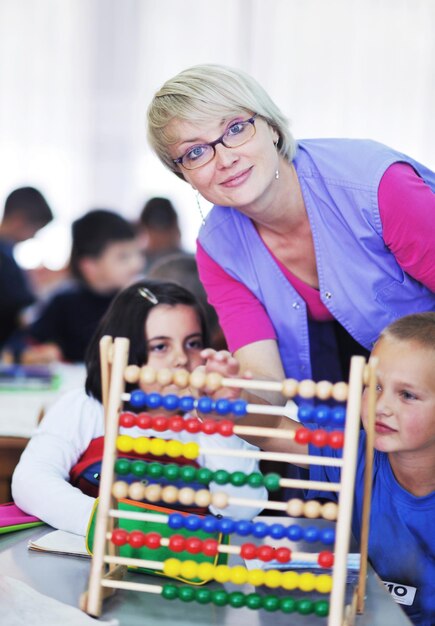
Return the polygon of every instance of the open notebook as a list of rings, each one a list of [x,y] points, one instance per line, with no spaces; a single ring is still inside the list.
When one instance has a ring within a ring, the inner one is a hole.
[[[64,555],[69,555],[90,558],[90,556],[86,549],[84,536],[79,535],[59,530],[52,531],[34,540],[30,540],[28,544],[29,550],[34,550],[42,552],[47,552]]]

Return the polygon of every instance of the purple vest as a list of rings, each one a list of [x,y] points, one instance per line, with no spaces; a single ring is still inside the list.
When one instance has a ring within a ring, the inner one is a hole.
[[[378,188],[382,175],[391,164],[399,161],[409,163],[435,192],[435,174],[414,160],[379,143],[367,140],[339,139],[300,140],[294,161],[312,230],[317,264],[321,300],[339,323],[363,346],[370,349],[384,327],[401,316],[415,312],[435,310],[435,294],[404,272],[384,243],[378,204]],[[284,369],[287,377],[312,378],[306,304],[285,277],[262,241],[250,219],[231,207],[214,206],[199,233],[199,241],[209,256],[229,274],[249,288],[265,308],[274,326]]]

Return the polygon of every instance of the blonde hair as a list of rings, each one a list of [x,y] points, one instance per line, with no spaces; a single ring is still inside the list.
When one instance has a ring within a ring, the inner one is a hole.
[[[168,153],[168,147],[179,139],[169,132],[168,125],[174,118],[192,122],[204,122],[245,111],[249,115],[256,113],[268,123],[279,135],[277,146],[280,154],[292,162],[296,149],[296,143],[290,131],[287,119],[260,84],[252,77],[243,71],[220,65],[204,64],[188,68],[166,82],[155,94],[147,110],[148,128],[148,141],[163,164],[180,177],[184,178]]]
[[[388,337],[403,341],[415,341],[425,348],[435,350],[435,312],[423,312],[408,315],[400,318],[388,325],[381,333],[379,337],[378,342],[382,339]]]

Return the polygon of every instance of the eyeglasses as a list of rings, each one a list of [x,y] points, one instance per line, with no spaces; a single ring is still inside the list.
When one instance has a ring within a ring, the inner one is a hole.
[[[182,166],[188,170],[193,170],[203,166],[210,162],[215,157],[216,151],[216,145],[221,144],[228,148],[235,148],[241,146],[252,138],[256,132],[255,121],[257,113],[247,120],[234,123],[226,130],[224,134],[214,141],[209,143],[195,145],[179,158],[173,160],[174,163]]]

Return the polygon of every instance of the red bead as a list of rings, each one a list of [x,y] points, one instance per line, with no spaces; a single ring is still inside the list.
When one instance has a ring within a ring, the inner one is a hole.
[[[196,537],[188,537],[186,540],[186,549],[189,553],[196,554],[200,553],[202,550],[202,540]]]
[[[291,550],[285,547],[280,547],[275,550],[275,553],[274,558],[281,563],[287,563],[291,561]]]
[[[211,435],[216,433],[218,429],[218,423],[211,419],[206,419],[202,424],[202,432],[208,435]]]
[[[157,549],[160,547],[161,543],[161,535],[158,533],[154,532],[150,532],[144,536],[144,542],[145,546],[151,549]]]
[[[327,445],[328,441],[328,433],[324,430],[320,430],[320,429],[312,432],[312,439],[311,441],[314,446],[319,447],[323,447]]]
[[[329,433],[328,439],[329,443],[330,446],[335,449],[339,449],[343,448],[344,442],[344,433],[341,431],[334,431]]]
[[[185,537],[181,535],[175,535],[177,534],[173,535],[169,538],[169,548],[174,552],[181,552],[185,549],[186,541]]]
[[[200,432],[202,424],[201,423],[198,419],[194,418],[190,418],[184,421],[184,423],[186,431],[193,434]]]
[[[309,429],[305,428],[298,428],[295,433],[295,439],[296,443],[303,445],[310,443],[311,439],[311,432]]]
[[[151,428],[152,423],[152,419],[150,415],[146,413],[140,413],[137,415],[136,422],[138,427],[142,429],[147,429]]]
[[[180,416],[176,415],[171,417],[170,417],[168,421],[168,429],[174,432],[181,432],[184,428],[184,419]]]
[[[267,545],[263,545],[258,547],[257,554],[259,559],[263,561],[267,562],[273,559],[275,555],[275,549],[272,547]]]
[[[152,427],[155,431],[160,432],[166,431],[168,428],[168,418],[164,416],[156,416],[152,418]]]
[[[318,558],[318,562],[319,566],[326,568],[332,568],[332,567],[334,563],[334,554],[328,551],[324,551],[319,553]]]
[[[128,533],[126,530],[122,529],[115,529],[112,533],[112,537],[111,539],[113,544],[119,546],[124,545],[127,543],[128,537]]]
[[[233,434],[233,430],[234,426],[233,422],[229,420],[221,420],[218,424],[218,431],[220,435],[227,437],[231,436]]]
[[[144,538],[145,540],[144,534],[140,531],[132,531],[130,534],[128,543],[129,543],[131,547],[136,548],[141,548],[144,544]]]
[[[136,415],[133,413],[129,412],[125,412],[120,414],[119,421],[119,425],[122,427],[126,428],[130,428],[134,426],[136,421]]]
[[[243,559],[248,560],[253,559],[257,557],[257,547],[255,544],[249,543],[245,543],[241,545],[240,555]]]
[[[205,539],[203,542],[203,551],[204,555],[209,556],[215,556],[218,552],[218,541],[214,539]]]

